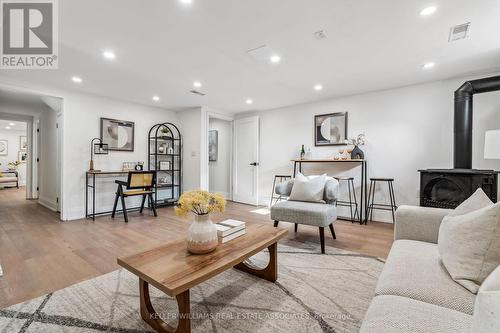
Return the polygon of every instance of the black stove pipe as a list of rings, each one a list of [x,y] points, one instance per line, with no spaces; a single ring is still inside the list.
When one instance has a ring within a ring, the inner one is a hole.
[[[500,90],[500,76],[496,76],[482,79],[467,81],[459,88],[455,92],[454,119],[454,168],[459,169],[472,169],[472,151],[473,107],[473,94],[482,93]]]

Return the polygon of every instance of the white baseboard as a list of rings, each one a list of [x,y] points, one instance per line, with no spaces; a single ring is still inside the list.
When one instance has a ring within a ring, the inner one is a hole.
[[[57,212],[57,202],[48,199],[43,197],[39,197],[38,202],[41,205],[55,212]]]

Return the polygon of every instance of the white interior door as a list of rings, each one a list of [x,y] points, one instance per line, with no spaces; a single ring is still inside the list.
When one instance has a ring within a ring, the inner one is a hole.
[[[259,172],[259,120],[258,116],[234,120],[234,148],[233,197],[233,201],[255,205],[258,205],[259,191],[258,192]]]

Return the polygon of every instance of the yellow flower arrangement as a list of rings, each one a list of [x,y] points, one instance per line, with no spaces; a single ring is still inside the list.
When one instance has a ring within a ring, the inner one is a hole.
[[[206,214],[219,212],[222,213],[225,211],[226,201],[222,194],[216,193],[211,193],[207,191],[199,190],[189,191],[182,194],[175,209],[176,216],[185,217],[188,213],[193,213],[197,215],[206,215]]]

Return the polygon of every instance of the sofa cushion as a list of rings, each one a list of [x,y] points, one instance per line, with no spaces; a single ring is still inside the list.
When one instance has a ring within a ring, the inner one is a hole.
[[[368,310],[362,325],[360,332],[365,333],[405,333],[409,332],[416,333],[451,333],[470,332],[472,316],[450,309],[404,297],[388,295],[382,295],[374,298]]]
[[[7,177],[3,176],[5,177],[0,177],[0,183],[6,183],[17,182],[17,178],[15,177]]]
[[[337,218],[335,206],[329,204],[294,201],[288,201],[280,202],[272,206],[270,215],[272,220],[283,221],[301,224],[305,224],[322,227],[325,227],[331,224]]]
[[[438,249],[436,244],[410,240],[396,240],[393,245],[377,284],[376,291],[376,295],[392,295],[408,297],[417,300],[449,308],[469,314],[473,314],[473,308],[475,295],[453,281],[439,259]]]
[[[298,173],[294,181],[289,200],[301,201],[310,202],[321,202],[323,201],[325,182],[326,184],[326,173],[318,177],[310,178],[306,177],[300,173]]]
[[[472,333],[500,332],[500,266],[498,266],[486,279],[481,286],[477,295],[474,310],[472,329]]]
[[[444,266],[454,280],[475,294],[484,280],[500,263],[500,202],[494,205],[480,188],[476,193],[463,203],[454,211],[443,219],[440,228],[438,242],[439,253]]]

